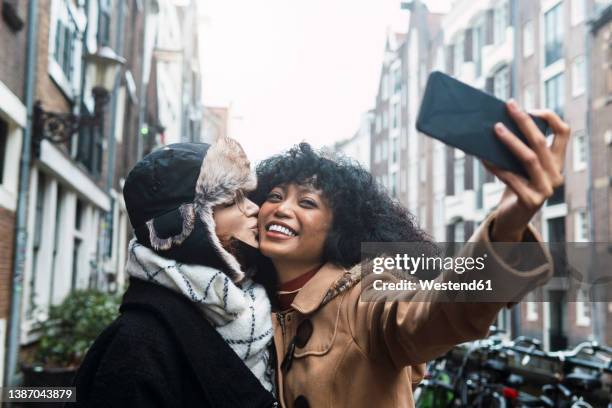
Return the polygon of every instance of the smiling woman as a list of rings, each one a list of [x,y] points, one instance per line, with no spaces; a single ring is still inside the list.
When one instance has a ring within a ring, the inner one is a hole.
[[[332,213],[330,207],[322,196],[322,191],[315,188],[311,183],[302,185],[296,184],[283,185],[276,187],[268,194],[259,216],[260,230],[260,250],[277,264],[281,265],[288,262],[292,265],[287,273],[279,276],[280,283],[284,283],[322,264],[320,255],[323,251],[324,243],[332,222]]]
[[[340,158],[330,158],[316,152],[305,142],[284,153],[263,161],[257,168],[259,184],[253,199],[259,205],[260,251],[272,260],[272,270],[259,273],[275,273],[280,283],[277,289],[277,309],[273,319],[278,397],[283,407],[414,407],[412,389],[424,376],[424,362],[441,355],[457,344],[484,337],[506,302],[442,302],[441,292],[413,291],[397,298],[382,293],[364,300],[360,295],[374,284],[397,283],[400,278],[392,273],[371,274],[361,259],[361,244],[367,242],[417,242],[424,248],[435,247],[429,237],[417,227],[408,211],[390,197],[362,167]],[[547,280],[552,273],[552,259],[543,246],[539,245],[539,259],[531,270],[524,271],[514,268],[490,245],[495,239],[507,242],[541,241],[538,232],[527,223],[551,192],[547,187],[554,183],[563,164],[564,148],[569,130],[554,113],[543,115],[555,129],[555,147],[550,150],[542,147],[544,138],[528,115],[523,115],[510,103],[508,108],[525,131],[535,150],[523,146],[517,154],[531,167],[530,180],[517,179],[491,166],[491,170],[506,183],[507,187],[497,209],[485,219],[469,240],[495,254],[488,258],[487,269],[510,279],[515,286],[533,288]],[[459,276],[458,264],[441,274],[434,284],[451,280],[452,275]],[[518,137],[500,128],[496,134],[513,148]],[[478,245],[466,245],[459,255],[463,258],[477,258]],[[537,171],[533,166],[543,166],[547,171]]]

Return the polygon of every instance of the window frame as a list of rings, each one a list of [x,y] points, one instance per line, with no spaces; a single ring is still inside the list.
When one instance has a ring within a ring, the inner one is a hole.
[[[564,113],[565,97],[565,76],[563,71],[557,74],[544,81],[544,92],[545,106],[550,109],[554,111],[562,118]],[[555,94],[558,103],[551,104],[551,95],[549,95],[549,84],[553,83],[555,80],[557,83]]]
[[[544,35],[543,39],[544,51],[544,67],[547,67],[564,58],[563,41],[564,31],[563,18],[564,20],[563,9],[563,2],[559,2],[544,13],[543,17],[544,27]]]

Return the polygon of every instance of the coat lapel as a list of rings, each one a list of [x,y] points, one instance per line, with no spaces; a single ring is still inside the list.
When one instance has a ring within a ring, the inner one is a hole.
[[[342,268],[331,263],[327,263],[317,272],[315,276],[306,283],[300,290],[294,299],[291,306],[300,313],[305,314],[310,314],[319,308],[322,304],[328,292],[334,288],[336,283],[342,278],[346,271]]]

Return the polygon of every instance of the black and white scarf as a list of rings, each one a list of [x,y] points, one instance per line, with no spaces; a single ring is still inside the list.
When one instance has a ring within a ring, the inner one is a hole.
[[[198,305],[207,319],[259,380],[268,391],[274,391],[273,372],[268,348],[273,338],[270,301],[263,286],[245,278],[238,287],[231,279],[220,270],[207,266],[182,264],[170,259],[163,258],[150,249],[133,240],[129,243],[129,251],[126,270],[130,276],[159,284],[182,294]]]

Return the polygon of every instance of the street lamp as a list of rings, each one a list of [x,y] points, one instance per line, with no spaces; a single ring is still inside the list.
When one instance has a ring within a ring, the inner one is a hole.
[[[125,64],[125,59],[119,56],[109,47],[103,46],[94,53],[84,57],[85,63],[95,65],[96,73],[92,93],[94,100],[94,114],[80,114],[44,111],[40,100],[35,103],[33,110],[33,138],[35,155],[39,155],[41,140],[47,140],[55,144],[64,143],[74,134],[80,130],[87,127],[91,128],[102,127],[104,108],[110,99],[109,89],[113,89],[116,76],[121,66]]]

